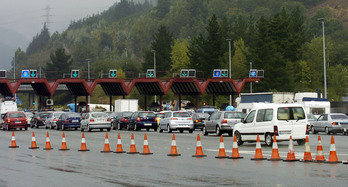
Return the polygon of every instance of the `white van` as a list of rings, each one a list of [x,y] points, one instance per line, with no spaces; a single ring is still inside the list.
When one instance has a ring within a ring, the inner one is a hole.
[[[273,135],[275,134],[278,141],[288,141],[291,135],[293,140],[296,140],[299,145],[303,145],[305,142],[306,134],[310,133],[309,132],[309,125],[307,117],[304,109],[301,104],[262,104],[264,105],[259,105],[250,111],[249,113],[242,122],[235,125],[233,133],[236,136],[238,145],[242,145],[244,141],[245,142],[255,142],[257,138],[258,133],[260,137],[260,141],[264,141],[266,145],[271,146],[273,142]]]
[[[7,112],[14,111],[18,111],[17,105],[16,101],[12,98],[5,97],[7,98],[1,98],[0,101],[0,112],[1,114],[5,114]]]

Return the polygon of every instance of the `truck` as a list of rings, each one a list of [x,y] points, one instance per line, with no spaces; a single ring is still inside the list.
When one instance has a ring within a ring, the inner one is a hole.
[[[17,104],[15,99],[11,97],[4,97],[6,98],[1,98],[0,101],[0,111],[1,115],[5,114],[7,112],[14,111],[18,111],[18,109]]]
[[[304,108],[306,113],[310,113],[314,115],[315,117],[319,117],[320,115],[330,113],[331,111],[331,106],[330,102],[326,99],[325,98],[321,98],[321,95],[314,92],[305,92],[301,93],[296,93],[294,97],[294,103],[300,103],[302,104]]]
[[[110,109],[110,105],[106,104],[88,104],[89,110],[89,111],[93,112],[91,111],[97,111],[98,108],[103,110],[108,111],[113,111],[113,106],[111,106],[111,110]],[[85,112],[86,108],[86,106],[85,102],[79,102],[81,103],[77,103],[77,111],[75,111],[75,103],[66,104],[72,109],[69,111],[74,112]]]
[[[119,100],[115,100],[115,112],[121,112],[128,111],[133,112],[138,111],[138,99],[117,99]]]

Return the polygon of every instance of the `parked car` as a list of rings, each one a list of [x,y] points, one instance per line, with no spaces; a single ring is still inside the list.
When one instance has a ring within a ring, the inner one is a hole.
[[[52,114],[51,112],[47,118],[46,117],[45,124],[45,128],[48,129],[48,128],[53,129],[56,127],[56,123],[58,120],[61,114],[65,113],[63,112],[52,112]]]
[[[32,128],[34,127],[39,128],[39,126],[43,126],[45,125],[45,121],[50,114],[49,112],[38,112],[36,113],[35,113],[30,122],[30,127]]]
[[[120,130],[127,127],[128,122],[129,124],[129,119],[132,114],[132,112],[116,112],[118,113],[113,113],[110,115],[112,128],[114,129],[118,128],[116,129]]]
[[[82,118],[80,128],[81,131],[84,131],[85,129],[90,132],[93,129],[100,129],[100,131],[103,131],[103,129],[107,129],[107,131],[110,131],[111,129],[111,120],[107,114],[103,112],[90,112],[88,113],[84,113],[82,114]]]
[[[316,117],[312,114],[311,113],[307,113],[307,116],[310,127],[314,126],[313,125],[313,122],[317,121],[317,117]],[[311,127],[310,130],[311,132]]]
[[[56,124],[57,126],[57,130],[64,130],[68,128],[74,128],[76,130],[80,127],[81,117],[82,116],[78,113],[74,113],[68,112],[66,113],[62,113],[58,120]]]
[[[156,114],[155,112],[156,118],[156,119],[158,127],[159,127],[160,121],[164,116],[165,112],[157,112]]]
[[[34,115],[32,112],[24,112],[25,116],[26,115],[28,123],[28,126],[30,126],[30,122],[32,118]]]
[[[342,113],[328,113],[330,114],[326,114],[320,115],[318,119],[312,123],[311,130],[312,133],[315,134],[318,132],[324,132],[327,134],[331,134],[331,133],[335,134],[338,133],[342,133],[347,134],[348,124],[348,116]]]
[[[127,125],[127,130],[131,130],[132,129],[136,131],[138,130],[145,129],[148,131],[150,130],[148,129],[154,129],[154,131],[157,131],[157,122],[155,119],[156,117],[154,112],[148,111],[139,111],[132,113],[132,114]]]
[[[301,104],[274,104],[272,103],[268,104],[263,104],[252,109],[244,119],[241,123],[239,123],[234,126],[233,133],[237,140],[237,144],[241,145],[245,142],[255,142],[258,134],[260,138],[260,141],[264,141],[266,145],[271,146],[273,142],[273,136],[276,135],[277,137],[277,141],[287,141],[290,139],[290,135],[295,142],[296,140],[299,145],[304,145],[306,136],[309,132],[309,126],[306,114],[304,109]]]
[[[193,121],[190,113],[186,112],[175,111],[171,111],[169,112],[165,112],[164,117],[164,118],[160,120],[159,132],[163,132],[163,130],[167,130],[168,133],[170,133],[174,130],[178,130],[182,134],[184,130],[188,130],[190,134],[191,133],[192,133],[194,129]]]
[[[231,136],[232,136],[234,125],[240,122],[243,117],[243,116],[242,112],[224,111],[220,111],[214,113],[209,117],[205,120],[203,130],[203,135],[207,135],[210,133],[216,133],[217,137],[224,133],[228,133],[230,137]]]
[[[193,113],[192,117],[194,125],[194,129],[199,129],[203,130],[205,120],[210,116],[208,113]]]
[[[5,130],[15,129],[17,128],[21,130],[23,129],[27,130],[28,126],[27,122],[27,118],[24,112],[18,111],[11,111],[13,112],[8,112],[3,115],[2,120],[2,129]]]

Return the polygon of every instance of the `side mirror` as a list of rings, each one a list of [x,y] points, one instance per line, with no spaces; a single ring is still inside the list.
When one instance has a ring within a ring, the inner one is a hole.
[[[241,118],[241,122],[244,123],[245,123],[245,122],[244,118]]]

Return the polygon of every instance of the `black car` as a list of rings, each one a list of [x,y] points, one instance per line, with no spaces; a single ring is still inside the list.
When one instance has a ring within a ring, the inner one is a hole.
[[[200,129],[202,130],[204,126],[204,122],[210,115],[207,113],[194,113],[192,116],[193,121],[194,125],[194,129]]]
[[[127,125],[127,130],[131,130],[132,129],[136,131],[138,130],[145,129],[148,131],[150,130],[148,129],[154,129],[154,131],[157,131],[158,126],[157,123],[155,113],[151,111],[139,111],[132,113],[132,114]]]
[[[50,114],[49,112],[37,112],[37,114],[36,112],[30,121],[30,126],[31,128],[35,127],[38,128],[40,126],[44,126],[45,124],[46,119],[47,119]]]
[[[111,124],[113,129],[114,129],[118,128],[116,129],[120,130],[124,128],[127,127],[128,122],[129,124],[129,119],[132,114],[132,112],[115,112],[117,113],[112,113],[110,116],[111,120],[112,120]]]

